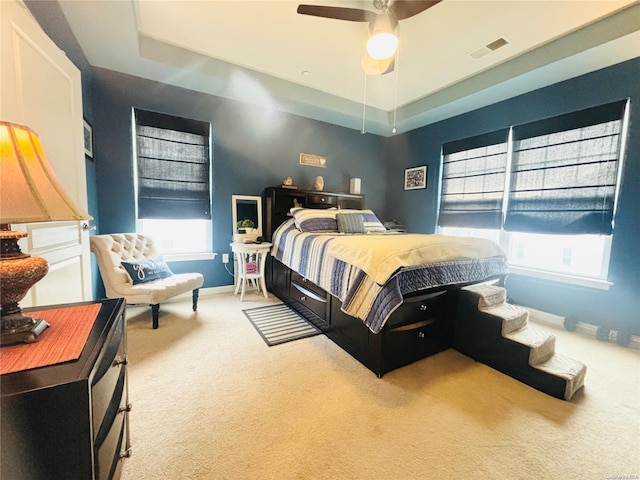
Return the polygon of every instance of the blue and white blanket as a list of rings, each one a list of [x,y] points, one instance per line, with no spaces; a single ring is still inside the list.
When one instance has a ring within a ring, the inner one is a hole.
[[[492,241],[476,238],[467,238],[436,235],[402,234],[378,234],[304,233],[298,230],[292,219],[285,222],[274,232],[272,252],[273,257],[341,300],[343,312],[362,320],[372,332],[379,333],[392,313],[402,304],[403,295],[435,287],[462,285],[484,281],[509,273],[505,253]]]

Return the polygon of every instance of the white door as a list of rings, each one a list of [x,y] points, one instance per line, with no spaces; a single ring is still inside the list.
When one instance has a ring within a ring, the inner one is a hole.
[[[46,34],[21,2],[14,0],[0,0],[1,61],[0,76],[0,119],[28,126],[38,134],[45,152],[59,180],[79,205],[87,209],[81,82],[80,72]],[[49,273],[31,289],[20,305],[24,307],[66,303],[92,299],[90,255],[88,230],[83,230],[83,222],[74,221],[13,225],[13,229],[27,231],[29,236],[21,241],[22,251],[45,258],[49,263]]]

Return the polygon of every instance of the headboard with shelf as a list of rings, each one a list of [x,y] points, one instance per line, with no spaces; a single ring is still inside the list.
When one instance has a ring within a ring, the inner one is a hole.
[[[364,208],[364,196],[344,193],[323,192],[295,189],[283,187],[269,187],[265,189],[265,211],[264,232],[265,240],[270,241],[273,233],[277,227],[289,218],[291,218],[290,209],[296,206],[300,206],[306,208],[333,208],[360,209]]]

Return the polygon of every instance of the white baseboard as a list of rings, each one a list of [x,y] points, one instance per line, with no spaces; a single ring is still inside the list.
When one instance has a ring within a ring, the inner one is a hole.
[[[211,296],[211,295],[233,293],[234,289],[234,285],[224,285],[226,286],[213,287],[201,288],[199,291],[199,298]],[[192,298],[192,292],[189,291],[177,296],[166,301],[168,302],[179,301],[183,301]]]
[[[565,317],[546,312],[529,307],[520,306],[529,311],[531,321],[538,324],[552,326],[552,327],[564,329],[564,323]],[[598,327],[589,323],[577,322],[576,331],[578,332],[595,338]],[[640,337],[632,335],[629,348],[640,349]]]
[[[530,315],[530,319],[536,323],[543,324],[560,328],[564,328],[564,323],[565,317],[547,312],[546,312],[528,307],[519,306],[529,311]]]

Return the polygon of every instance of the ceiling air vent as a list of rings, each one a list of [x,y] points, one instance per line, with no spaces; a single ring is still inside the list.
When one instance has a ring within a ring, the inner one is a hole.
[[[508,44],[508,42],[505,38],[501,37],[496,40],[486,45],[486,46],[489,50],[494,51]]]
[[[501,37],[470,53],[470,56],[475,59],[480,58],[491,52],[503,47],[509,43],[504,37]]]

